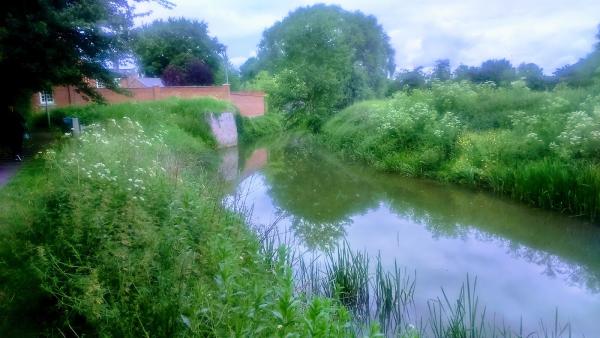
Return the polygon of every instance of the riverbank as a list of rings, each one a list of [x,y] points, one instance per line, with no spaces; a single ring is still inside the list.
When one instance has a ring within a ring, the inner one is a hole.
[[[378,169],[414,177],[426,177],[486,189],[528,204],[598,221],[600,214],[600,98],[591,91],[561,88],[551,92],[535,92],[519,85],[503,88],[465,83],[435,83],[432,88],[398,93],[391,99],[361,102],[347,108],[328,121],[323,128],[321,138],[324,144],[348,159],[362,161]]]
[[[334,300],[316,297],[309,300],[294,292],[290,268],[284,259],[272,260],[277,255],[266,255],[256,236],[248,227],[243,216],[227,210],[221,204],[222,195],[215,173],[214,141],[203,118],[204,113],[230,110],[226,103],[210,99],[185,101],[173,100],[159,102],[76,108],[54,112],[57,122],[66,114],[79,117],[88,128],[79,139],[69,135],[25,165],[0,192],[0,328],[3,336],[44,336],[77,335],[137,337],[142,336],[317,336],[352,336],[348,312]]]
[[[227,103],[209,99],[188,101],[172,100],[152,103],[86,107],[55,111],[53,118],[57,125],[65,115],[78,116],[87,127],[80,138],[68,134],[26,164],[0,192],[0,331],[6,337],[79,335],[118,336],[287,336],[344,337],[361,335],[378,336],[381,328],[408,337],[445,337],[451,331],[484,333],[506,331],[504,336],[511,336],[514,332],[486,322],[486,331],[475,331],[485,319],[476,322],[468,319],[474,313],[462,307],[467,300],[460,294],[455,305],[433,304],[434,314],[422,311],[420,324],[415,317],[404,317],[404,308],[411,305],[413,284],[400,269],[385,271],[377,259],[352,250],[348,247],[340,247],[326,255],[322,266],[305,265],[293,248],[276,246],[280,234],[272,232],[276,223],[256,233],[246,206],[223,202],[225,183],[220,181],[214,141],[203,114],[229,110]],[[351,207],[370,194],[359,181],[355,192],[343,198],[332,188],[320,193],[308,184],[314,180],[318,187],[351,186],[335,169],[327,176],[312,175],[305,179],[301,176],[303,165],[316,165],[316,171],[323,175],[323,161],[312,162],[302,140],[291,135],[271,154],[275,160],[290,145],[289,154],[299,162],[269,165],[270,175],[280,181],[273,189],[273,193],[295,186],[292,196],[317,193],[324,196],[334,196],[330,202],[342,208]],[[318,219],[307,224],[326,231],[309,237],[322,239],[336,234],[326,232],[337,223],[322,217],[336,209],[326,206],[327,213],[318,213]],[[262,123],[277,127],[280,122],[265,121],[238,119],[242,130],[251,130]],[[316,199],[310,198],[304,203],[291,203],[298,208],[314,207]],[[286,184],[290,180],[299,180],[299,184]]]

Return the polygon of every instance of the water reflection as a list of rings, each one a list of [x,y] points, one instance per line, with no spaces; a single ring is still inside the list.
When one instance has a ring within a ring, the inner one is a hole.
[[[291,219],[291,229],[297,239],[301,241],[304,246],[310,250],[319,250],[324,251],[333,248],[345,234],[345,227],[351,224],[351,219],[345,219],[334,222],[320,222],[316,223],[300,217],[292,216]]]
[[[530,208],[483,193],[444,185],[424,180],[407,179],[375,172],[362,166],[342,163],[331,156],[301,142],[292,142],[269,147],[263,168],[253,165],[251,170],[240,169],[251,178],[240,177],[237,190],[247,192],[247,203],[253,205],[255,221],[265,223],[272,221],[277,213],[287,216],[280,226],[283,231],[292,231],[303,249],[322,250],[344,239],[354,248],[376,255],[379,251],[390,266],[394,260],[409,268],[418,270],[417,293],[425,301],[439,295],[440,288],[460,285],[467,273],[478,275],[481,282],[481,296],[492,312],[500,313],[510,321],[518,323],[521,315],[534,321],[540,318],[552,318],[556,306],[575,327],[588,335],[598,332],[596,318],[600,311],[600,228],[559,214]],[[243,159],[239,163],[254,163]]]

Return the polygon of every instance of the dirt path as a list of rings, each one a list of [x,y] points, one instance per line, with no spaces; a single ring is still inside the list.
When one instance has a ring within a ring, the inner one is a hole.
[[[3,187],[18,170],[20,168],[21,164],[20,162],[10,161],[0,161],[0,187]]]
[[[43,149],[53,140],[57,137],[56,135],[48,132],[40,132],[32,134],[31,140],[26,141],[24,145],[24,162],[31,158],[38,150]],[[0,188],[7,184],[10,179],[15,175],[22,166],[23,162],[19,162],[5,156],[0,156]]]

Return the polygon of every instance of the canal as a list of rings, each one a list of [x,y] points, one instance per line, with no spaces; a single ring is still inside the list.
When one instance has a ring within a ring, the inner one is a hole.
[[[456,295],[468,276],[477,278],[477,293],[480,305],[485,307],[487,317],[517,330],[522,322],[526,330],[538,328],[541,319],[545,326],[553,326],[557,310],[561,323],[569,322],[574,336],[600,337],[600,227],[580,219],[530,207],[487,193],[421,179],[413,179],[379,172],[364,166],[345,162],[307,142],[294,138],[251,147],[230,149],[224,157],[223,173],[231,183],[232,196],[248,210],[253,224],[276,227],[278,233],[298,252],[315,257],[342,243],[347,243],[352,250],[366,252],[371,258],[380,255],[383,266],[388,269],[397,264],[416,276],[414,296],[415,312],[422,315],[427,312],[428,302],[441,296],[442,287],[447,295]]]

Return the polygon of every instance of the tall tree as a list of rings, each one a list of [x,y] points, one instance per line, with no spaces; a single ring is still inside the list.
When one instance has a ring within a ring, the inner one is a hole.
[[[419,66],[411,70],[404,69],[398,72],[394,81],[395,85],[395,88],[402,90],[411,90],[420,88],[424,88],[427,84],[427,79],[426,75],[423,71],[423,67]]]
[[[508,84],[516,79],[516,72],[510,61],[503,59],[492,59],[486,61],[481,64],[478,75],[476,77],[475,82],[483,83],[484,82],[493,82],[497,85],[503,85]]]
[[[596,36],[597,41],[594,45],[594,49],[590,53],[573,64],[562,67],[556,70],[554,74],[560,82],[562,82],[574,87],[583,87],[592,85],[600,82],[600,25]]]
[[[431,76],[432,79],[442,81],[447,81],[451,79],[452,71],[451,73],[450,61],[447,59],[443,59],[439,60],[436,60],[435,63]]]
[[[98,79],[106,84],[109,89],[117,90],[113,77],[108,68],[111,61],[118,60],[129,53],[129,31],[136,13],[134,4],[145,1],[153,1],[168,7],[172,4],[166,0],[22,0],[18,1],[3,1],[0,5],[0,72],[4,79],[8,79],[0,92],[0,133],[4,136],[14,133],[14,137],[2,137],[1,143],[17,149],[22,141],[22,127],[23,115],[29,108],[32,93],[48,89],[55,85],[71,85],[84,95],[99,102],[102,98],[89,83],[87,79]]]
[[[455,70],[454,75],[455,79],[460,81],[462,80],[466,80],[477,83],[492,82],[499,86],[502,85],[506,85],[517,79],[515,68],[512,66],[511,62],[505,59],[492,59],[485,61],[478,67],[461,65]]]
[[[271,87],[270,104],[288,113],[292,122],[307,124],[317,130],[323,119],[342,107],[358,100],[383,95],[387,79],[394,71],[394,52],[389,43],[389,38],[373,16],[368,16],[360,12],[349,12],[337,6],[319,5],[299,8],[264,32],[260,43],[257,59],[242,67],[248,72],[267,71],[275,76],[275,86]]]
[[[165,85],[170,86],[206,85],[210,85],[214,83],[214,79],[212,71],[202,60],[194,57],[186,57],[180,61],[174,62],[168,65],[164,70],[161,77]]]
[[[453,78],[458,81],[472,81],[476,78],[479,71],[478,67],[469,66],[462,64],[461,64],[454,70],[453,74]]]
[[[250,57],[239,67],[241,79],[243,81],[250,81],[254,79],[258,74],[260,72],[258,59],[255,57]]]
[[[208,36],[208,28],[206,22],[179,18],[170,18],[166,20],[158,20],[134,30],[133,48],[138,58],[141,69],[148,76],[160,77],[167,66],[186,57],[192,57],[200,60],[209,67],[214,75],[222,68],[225,47],[216,38]]]
[[[523,63],[518,66],[517,71],[517,76],[525,81],[526,85],[531,89],[536,90],[543,90],[548,89],[551,85],[551,79],[543,73],[543,69],[534,63]]]
[[[10,85],[3,88],[0,99],[4,106],[16,105],[21,101],[27,101],[32,93],[57,85],[73,85],[86,95],[94,99],[101,99],[85,79],[92,78],[99,79],[114,89],[111,72],[107,69],[109,62],[128,52],[129,29],[133,23],[136,2],[153,1],[169,7],[170,2],[163,0],[88,0],[84,1],[62,0],[22,0],[20,1],[4,1],[0,6],[0,73],[6,78],[10,78]]]

